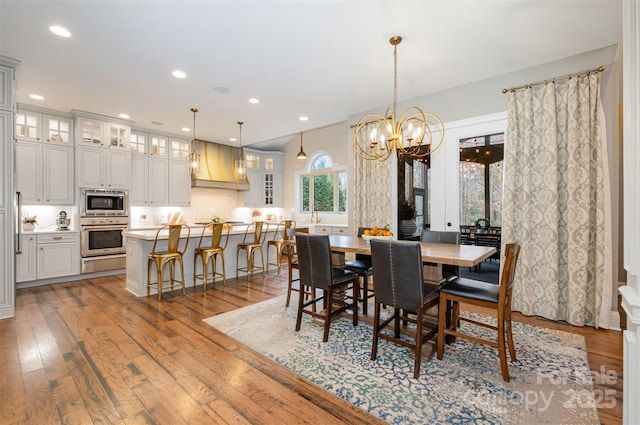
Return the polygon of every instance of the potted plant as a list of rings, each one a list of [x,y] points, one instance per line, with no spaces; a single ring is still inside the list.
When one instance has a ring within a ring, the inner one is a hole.
[[[413,236],[417,230],[417,226],[414,219],[417,215],[417,212],[413,204],[406,200],[404,200],[399,204],[398,209],[399,231],[400,236],[405,237]]]
[[[32,231],[35,229],[35,225],[37,222],[37,216],[30,216],[26,210],[23,214],[23,218],[22,220],[23,226],[23,230],[26,231]]]
[[[398,209],[398,220],[413,220],[417,216],[417,212],[415,208],[411,203],[405,200],[399,204]]]
[[[490,222],[488,218],[478,218],[475,223],[476,229],[484,231],[488,230],[490,226]]]

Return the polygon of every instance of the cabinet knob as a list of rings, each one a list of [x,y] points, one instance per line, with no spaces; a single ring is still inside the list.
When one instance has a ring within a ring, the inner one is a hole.
[[[43,247],[38,248],[42,251],[43,249]]]
[[[452,226],[452,223],[451,222],[447,222],[447,226],[450,227]]]

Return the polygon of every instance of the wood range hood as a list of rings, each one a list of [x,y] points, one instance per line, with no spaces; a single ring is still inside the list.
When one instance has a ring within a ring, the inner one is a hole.
[[[200,154],[200,168],[198,173],[192,173],[191,178],[191,187],[225,189],[241,191],[245,191],[249,190],[249,182],[246,176],[242,178],[238,177],[235,167],[235,161],[240,159],[240,148],[196,139],[192,142],[196,153]]]

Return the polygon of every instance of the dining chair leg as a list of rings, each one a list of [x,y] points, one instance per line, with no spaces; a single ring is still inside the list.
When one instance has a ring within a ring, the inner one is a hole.
[[[419,308],[417,312],[416,334],[415,349],[414,372],[413,379],[418,379],[420,371],[421,361],[422,342],[423,322],[423,309]]]
[[[328,341],[329,330],[332,318],[333,289],[329,288],[326,292],[326,296],[327,304],[325,308],[325,319],[324,324],[323,343]]]
[[[298,303],[298,307],[295,330],[298,331],[300,330],[302,317],[303,308],[304,300],[303,294],[304,292],[304,286],[301,282],[300,287],[301,289],[299,298]]]
[[[158,281],[157,285],[158,295],[158,301],[162,301],[161,300],[163,289],[164,273],[164,265],[161,261],[160,264],[156,262],[156,267],[158,271],[158,277],[157,275]]]
[[[182,257],[179,257],[178,259],[180,264],[181,274],[181,279],[182,295],[185,296],[186,296],[186,289],[184,273],[184,265]]]
[[[374,302],[375,303],[374,308],[374,317],[373,336],[371,356],[371,360],[375,360],[377,356],[377,352],[379,336],[380,318],[380,304],[376,298]]]
[[[448,305],[448,301],[445,294],[441,294],[439,299],[438,314],[438,322],[437,345],[437,359],[439,360],[443,359],[445,337],[444,333],[445,329],[448,325],[447,320],[448,315],[446,311]]]
[[[399,308],[394,308],[394,337],[399,339],[400,335],[400,322],[401,312]]]
[[[509,382],[510,380],[506,355],[506,340],[505,329],[503,320],[498,320],[498,343],[499,355],[502,373],[503,379],[505,382]]]

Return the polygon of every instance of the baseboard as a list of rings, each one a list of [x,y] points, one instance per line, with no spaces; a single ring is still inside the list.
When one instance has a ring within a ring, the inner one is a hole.
[[[617,311],[611,311],[610,314],[609,325],[608,330],[617,331],[622,331],[620,324],[621,317],[619,312]]]

